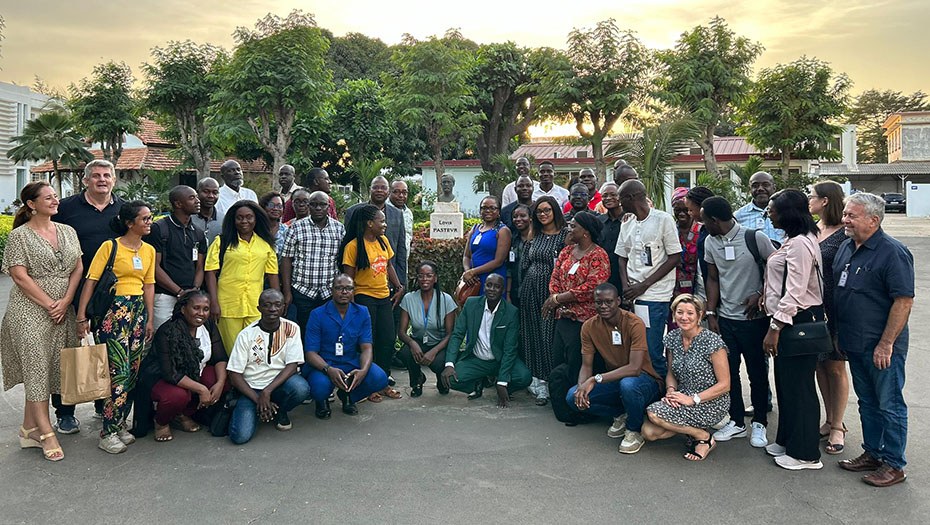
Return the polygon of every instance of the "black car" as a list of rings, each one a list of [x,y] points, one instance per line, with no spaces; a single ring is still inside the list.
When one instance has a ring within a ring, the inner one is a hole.
[[[888,212],[895,211],[906,212],[906,201],[903,195],[899,193],[884,193],[881,195],[885,202],[885,211]]]

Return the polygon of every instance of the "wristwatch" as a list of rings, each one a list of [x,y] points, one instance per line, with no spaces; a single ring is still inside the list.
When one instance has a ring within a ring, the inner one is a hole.
[[[701,403],[701,399],[699,395],[695,394],[693,397],[693,400],[695,405],[699,405]]]
[[[770,322],[769,328],[774,331],[780,331],[781,327],[776,323],[774,319],[773,318]]]
[[[710,310],[706,312],[705,311],[705,316],[716,316],[716,314],[714,310]]]
[[[603,376],[600,374],[596,374],[594,377],[596,383],[602,383],[603,380]]]
[[[331,368],[330,365],[325,365],[321,370],[324,374],[329,372],[327,371]]]

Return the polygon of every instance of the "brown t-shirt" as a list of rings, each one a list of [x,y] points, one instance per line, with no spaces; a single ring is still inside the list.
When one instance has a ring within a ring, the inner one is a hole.
[[[661,384],[664,380],[657,375],[650,360],[648,350],[645,325],[639,317],[629,312],[619,309],[617,314],[613,319],[605,320],[597,315],[585,321],[581,329],[582,355],[594,355],[595,351],[601,355],[610,371],[627,365],[630,361],[630,351],[643,351],[643,360],[642,371],[654,378]],[[621,344],[613,344],[613,330],[620,331]]]

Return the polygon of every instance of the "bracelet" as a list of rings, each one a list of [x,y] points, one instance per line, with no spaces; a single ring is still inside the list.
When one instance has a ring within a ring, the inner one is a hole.
[[[79,320],[76,320],[77,324],[80,324],[85,323],[90,321],[87,319],[83,319]]]
[[[327,373],[330,368],[331,368],[330,365],[325,365],[321,370],[321,372],[326,373]]]
[[[557,305],[561,303],[559,301],[558,298],[558,294],[553,294],[552,297],[552,299]]]

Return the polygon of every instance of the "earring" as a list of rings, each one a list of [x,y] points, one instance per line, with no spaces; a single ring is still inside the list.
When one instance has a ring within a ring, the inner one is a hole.
[[[36,215],[37,214],[37,210],[33,209],[31,212],[32,215]]]

